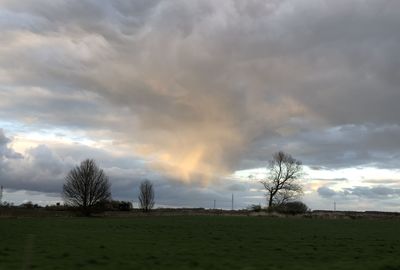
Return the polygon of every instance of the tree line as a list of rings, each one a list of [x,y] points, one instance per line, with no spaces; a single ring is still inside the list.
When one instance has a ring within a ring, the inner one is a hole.
[[[307,208],[303,203],[296,201],[303,195],[303,187],[299,181],[303,174],[303,167],[301,162],[285,152],[280,151],[274,154],[271,161],[269,163],[267,176],[263,179],[259,180],[266,192],[267,208],[269,211],[301,208],[307,210]],[[68,173],[65,179],[62,195],[66,205],[75,207],[81,211],[84,215],[90,215],[96,207],[107,201],[111,201],[111,185],[108,177],[105,173],[103,169],[99,168],[94,159],[86,159]],[[149,180],[145,180],[140,183],[138,200],[139,206],[144,212],[148,212],[154,207],[155,201],[155,196],[153,184]]]

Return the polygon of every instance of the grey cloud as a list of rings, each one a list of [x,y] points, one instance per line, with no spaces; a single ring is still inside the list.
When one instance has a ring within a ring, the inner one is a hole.
[[[348,125],[314,129],[309,127],[304,126],[300,127],[295,123],[290,127],[297,131],[286,135],[277,134],[266,138],[264,141],[255,143],[252,149],[256,149],[249,153],[254,166],[265,166],[265,158],[264,153],[272,153],[281,149],[291,153],[302,160],[304,164],[311,165],[312,169],[322,169],[327,170],[340,168],[370,166],[381,168],[388,168],[395,169],[400,167],[400,161],[398,152],[400,143],[400,125],[396,124],[389,125],[368,123],[361,125]]]
[[[319,195],[325,198],[330,198],[336,195],[336,192],[328,187],[319,187],[317,191]]]
[[[312,165],[310,166],[309,166],[311,170],[318,171],[322,170],[326,170],[329,169],[323,166]]]
[[[42,145],[32,150],[23,157],[25,158],[14,160],[10,160],[6,163],[0,164],[0,173],[2,185],[7,189],[36,191],[41,192],[60,193],[67,166],[57,160],[52,152],[46,147]]]
[[[232,191],[246,191],[247,189],[248,188],[244,185],[238,184],[233,184],[229,186],[228,186],[227,190]]]
[[[312,179],[315,180],[325,182],[342,182],[350,180],[346,178],[315,178],[317,179]]]
[[[364,187],[358,186],[353,187],[349,188],[345,188],[339,191],[336,191],[328,187],[324,186],[317,189],[318,193],[321,197],[328,198],[332,198],[332,197],[345,199],[348,198],[354,198],[354,197],[373,200],[380,199],[388,200],[391,199],[400,199],[400,188],[394,188],[383,186]]]
[[[389,185],[399,185],[400,187],[400,180],[396,179],[366,179],[368,180],[363,180],[363,183],[372,184]]]
[[[3,129],[0,128],[0,163],[2,162],[4,158],[11,159],[19,159],[23,157],[20,153],[18,153],[8,146],[8,145],[11,141],[10,139],[5,136]]]
[[[310,165],[331,168],[368,165],[393,168],[399,167],[399,121],[398,60],[400,35],[397,30],[400,6],[396,1],[289,1],[139,1],[10,1],[0,2],[0,42],[5,45],[0,49],[0,118],[32,125],[32,129],[45,126],[64,128],[83,131],[94,140],[107,138],[132,148],[132,152],[144,160],[153,160],[155,168],[167,177],[206,180],[218,178],[240,168],[263,167],[273,152],[283,149]],[[44,153],[32,152],[38,158]]]
[[[246,208],[248,205],[256,203],[265,203],[265,199],[260,191],[257,197],[256,195],[250,191],[249,187],[259,186],[259,183],[253,183],[246,185],[238,184],[233,181],[231,181],[221,184],[213,183],[207,186],[189,185],[183,185],[176,181],[168,181],[168,179],[164,179],[160,180],[156,180],[155,185],[156,198],[159,204],[180,206],[183,207],[197,207],[212,208],[215,199],[216,200],[217,208],[231,209],[231,204],[232,194],[234,194],[234,205],[236,209],[241,208]],[[233,186],[237,187],[233,190],[228,188]],[[236,188],[240,186],[242,188]]]
[[[394,197],[399,198],[400,196],[400,189],[386,187],[384,186],[378,186],[374,187],[356,187],[345,189],[345,191],[347,191],[352,195],[363,197],[376,199],[377,198],[387,198]]]
[[[368,165],[384,168],[394,168],[399,167],[398,150],[400,130],[400,125],[364,124],[366,125],[349,125],[332,128],[318,132],[308,132],[301,134],[297,141],[299,145],[303,145],[303,151],[310,155],[308,162],[316,164],[322,161],[327,165],[334,167],[344,167]]]
[[[32,158],[32,166],[36,169],[41,171],[42,172],[46,172],[50,174],[51,175],[58,175],[62,173],[64,171],[62,162],[49,148],[44,145],[40,145],[28,151],[28,155]]]

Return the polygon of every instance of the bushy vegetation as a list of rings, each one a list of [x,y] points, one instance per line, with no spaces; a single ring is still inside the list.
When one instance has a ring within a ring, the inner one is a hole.
[[[261,212],[262,210],[262,208],[260,204],[253,204],[249,206],[248,205],[247,209],[254,212]]]
[[[133,208],[132,203],[128,201],[124,201],[112,200],[110,204],[111,208],[106,210],[114,210],[125,211],[129,211]]]
[[[307,205],[302,202],[298,201],[293,201],[295,202],[288,202],[275,206],[271,206],[273,207],[269,208],[269,211],[276,212],[283,214],[290,215],[304,214],[310,211]]]

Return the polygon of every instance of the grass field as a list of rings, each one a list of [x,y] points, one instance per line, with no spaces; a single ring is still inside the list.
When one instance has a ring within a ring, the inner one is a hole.
[[[400,220],[325,220],[253,217],[187,216],[181,217],[96,218],[42,218],[0,219],[0,269],[192,269],[385,269],[389,270],[400,269]]]

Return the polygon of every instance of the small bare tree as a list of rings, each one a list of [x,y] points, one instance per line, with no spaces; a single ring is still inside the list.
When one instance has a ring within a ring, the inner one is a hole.
[[[302,185],[298,183],[298,179],[303,175],[302,164],[299,160],[297,160],[290,155],[281,151],[274,154],[272,159],[269,164],[269,172],[267,178],[261,181],[264,187],[267,192],[266,195],[268,203],[269,208],[274,205],[278,205],[283,204],[291,200],[296,199],[303,194],[303,190]]]
[[[3,193],[3,187],[1,184],[0,189],[0,206],[2,206],[2,205],[3,201],[2,203]]]
[[[90,159],[85,159],[80,165],[72,169],[68,174],[66,178],[66,182],[63,186],[63,196],[66,204],[80,208],[85,215],[90,215],[91,211],[97,204],[111,199],[110,184],[108,178],[102,169],[97,166],[94,160]]]
[[[144,180],[140,185],[139,195],[138,199],[139,199],[140,208],[145,212],[149,212],[154,206],[154,195],[153,184],[148,180]]]

